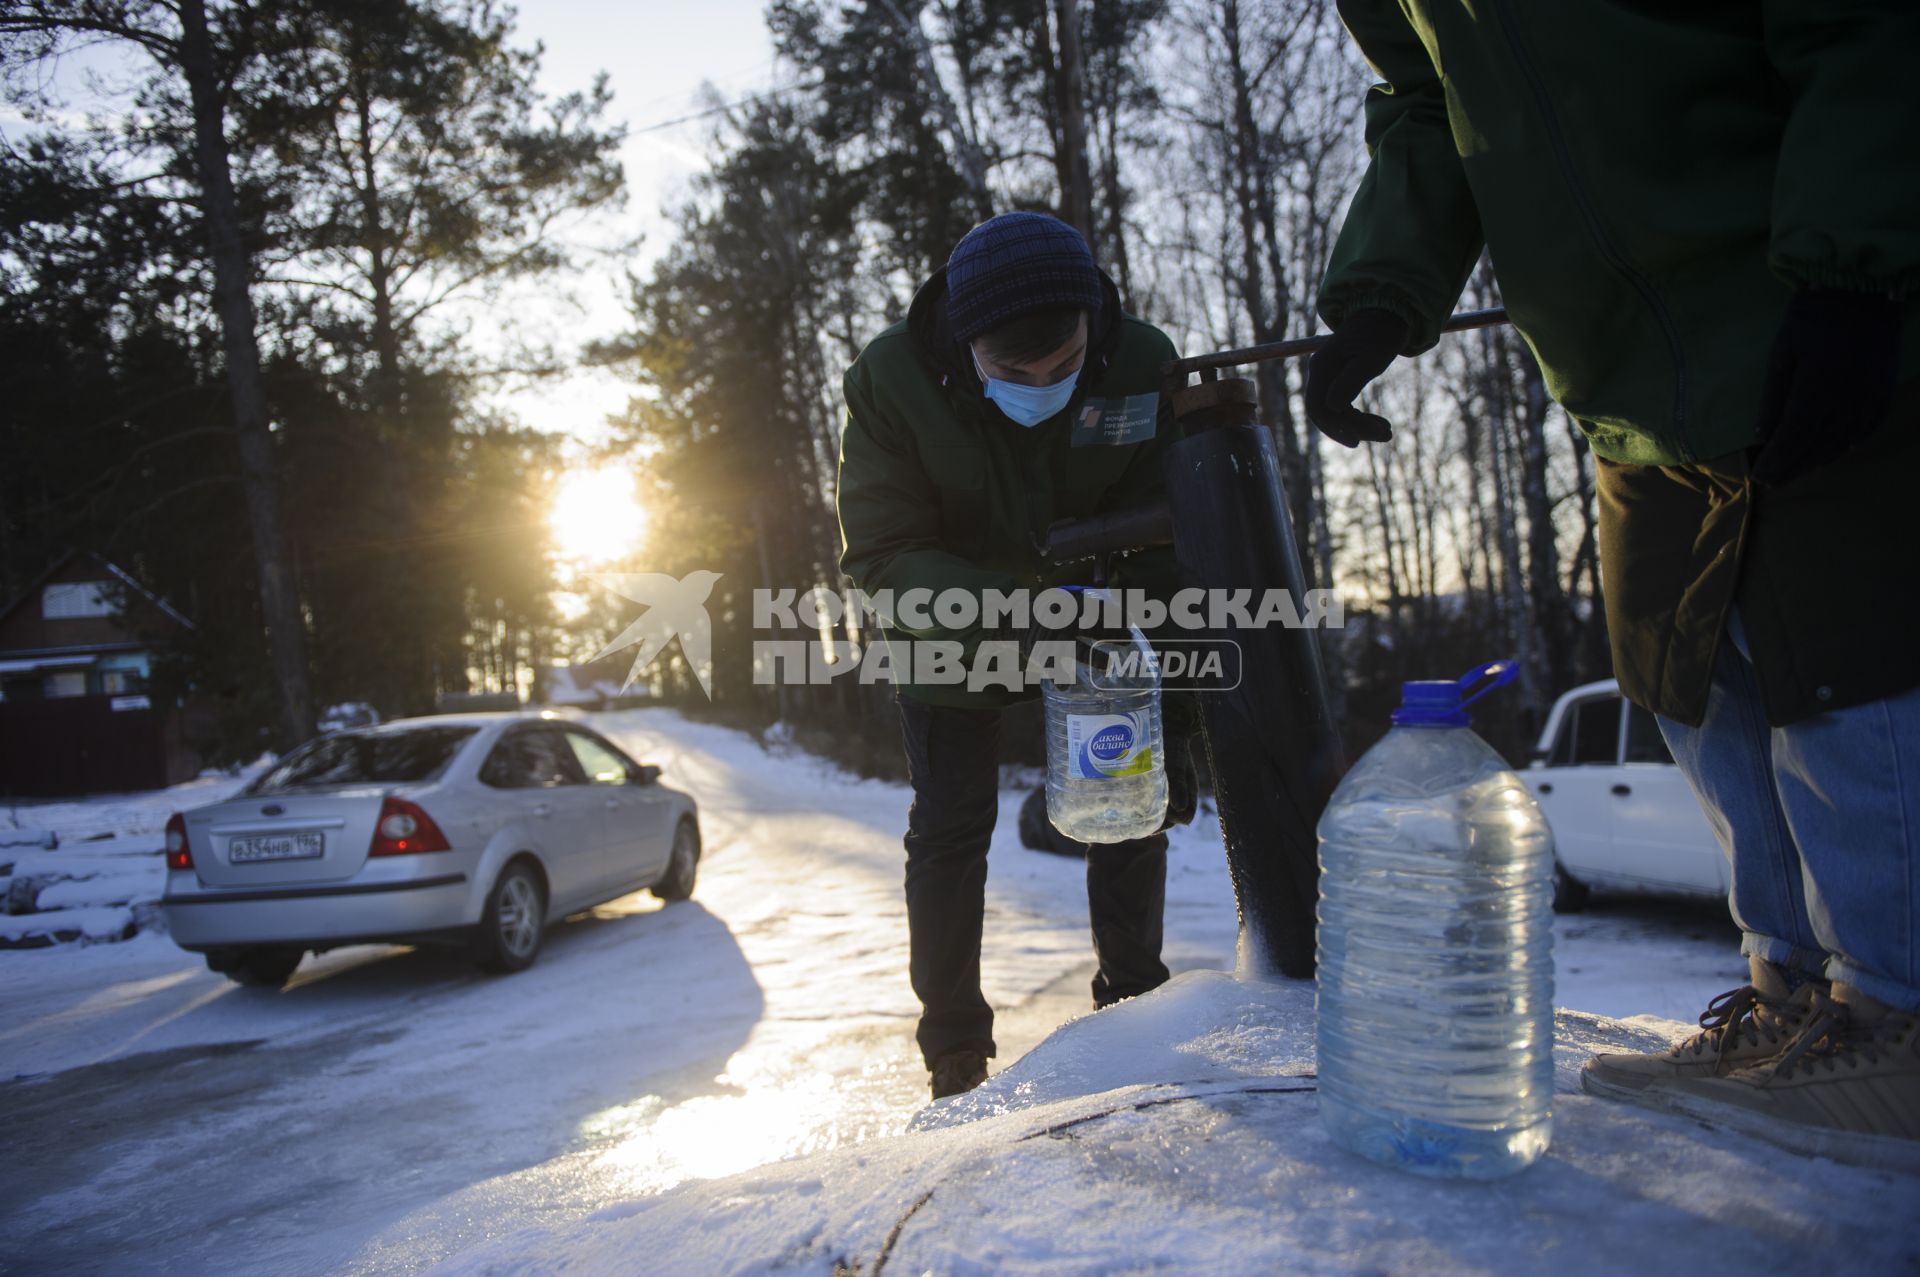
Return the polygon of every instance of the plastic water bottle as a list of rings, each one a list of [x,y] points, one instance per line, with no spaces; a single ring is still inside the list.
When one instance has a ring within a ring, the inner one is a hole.
[[[1072,685],[1046,681],[1043,691],[1048,747],[1047,808],[1052,825],[1070,839],[1093,843],[1115,843],[1153,834],[1164,821],[1169,796],[1164,766],[1159,670],[1152,650],[1137,627],[1131,628],[1132,652],[1120,643],[1101,643],[1094,654],[1098,669],[1076,658]]]
[[[1379,1162],[1431,1176],[1488,1179],[1518,1172],[1540,1156],[1550,1143],[1552,1082],[1551,832],[1530,792],[1497,754],[1470,730],[1465,705],[1516,675],[1512,662],[1483,665],[1457,682],[1407,682],[1390,731],[1346,774],[1317,827],[1322,871],[1318,918],[1318,1097],[1322,1118],[1335,1144]],[[1492,680],[1470,697],[1462,693],[1489,676]]]

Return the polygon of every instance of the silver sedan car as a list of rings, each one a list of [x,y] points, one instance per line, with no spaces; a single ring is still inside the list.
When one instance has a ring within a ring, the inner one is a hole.
[[[532,965],[550,922],[644,887],[670,902],[692,894],[701,850],[693,798],[659,782],[659,767],[639,765],[591,728],[549,713],[423,716],[308,741],[229,800],[173,815],[166,830],[167,882],[161,905],[174,941],[240,983],[279,987],[308,952],[361,943],[453,944],[463,947],[486,969],[508,973]]]

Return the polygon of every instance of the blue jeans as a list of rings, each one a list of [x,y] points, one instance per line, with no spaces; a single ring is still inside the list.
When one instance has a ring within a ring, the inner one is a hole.
[[[1658,726],[1730,857],[1732,918],[1744,933],[1742,952],[1793,970],[1846,982],[1874,998],[1903,1009],[1920,1010],[1920,951],[1915,944],[1915,922],[1920,919],[1920,689],[1774,728],[1766,721],[1747,645],[1735,615],[1718,650],[1705,717],[1698,729],[1661,717]]]

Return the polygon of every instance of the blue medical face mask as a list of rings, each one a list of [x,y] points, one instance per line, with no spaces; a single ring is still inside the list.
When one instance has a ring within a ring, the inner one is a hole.
[[[984,372],[976,354],[974,360],[977,372],[983,381],[985,396],[996,404],[1006,416],[1025,427],[1034,427],[1049,419],[1066,407],[1074,392],[1080,370],[1076,370],[1062,381],[1043,387],[1028,386],[991,377]]]

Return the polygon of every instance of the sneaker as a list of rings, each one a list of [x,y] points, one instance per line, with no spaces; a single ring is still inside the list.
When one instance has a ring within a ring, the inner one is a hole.
[[[946,1053],[934,1061],[931,1071],[931,1089],[933,1099],[937,1100],[969,1092],[982,1084],[988,1076],[986,1057],[978,1051],[961,1049]]]
[[[1703,1078],[1678,1090],[1673,1107],[1679,1112],[1810,1155],[1881,1169],[1920,1172],[1920,1012],[1899,1011],[1837,981],[1831,997],[1816,996],[1814,1016],[1788,1050],[1775,1059],[1742,1069],[1721,1078]]]
[[[1582,1071],[1582,1086],[1588,1093],[1660,1109],[1670,1109],[1673,1085],[1699,1078],[1721,1076],[1781,1056],[1810,1017],[1811,1000],[1819,991],[1819,982],[1809,980],[1790,993],[1783,970],[1759,958],[1749,958],[1751,984],[1717,996],[1699,1018],[1701,1031],[1664,1052],[1640,1054],[1598,1054],[1588,1061]]]

